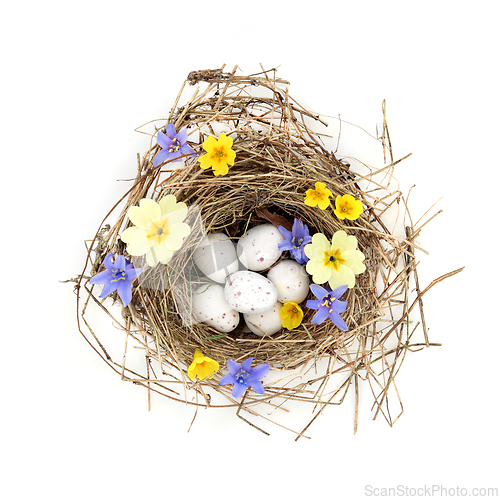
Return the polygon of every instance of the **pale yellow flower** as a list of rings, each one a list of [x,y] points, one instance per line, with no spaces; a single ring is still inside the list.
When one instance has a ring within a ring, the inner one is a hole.
[[[188,376],[192,381],[196,376],[200,381],[208,377],[212,378],[215,373],[219,370],[219,364],[214,360],[208,357],[204,356],[200,349],[196,348],[194,354],[193,361],[188,369]]]
[[[138,206],[130,207],[127,214],[130,220],[134,224],[122,233],[121,238],[127,245],[127,252],[133,256],[140,256],[145,255],[147,263],[152,267],[160,262],[164,264],[170,261],[175,251],[181,248],[184,238],[190,234],[190,226],[183,222],[187,215],[187,207],[183,202],[177,203],[175,195],[166,195],[158,203],[150,199],[141,199]]]
[[[312,242],[304,247],[304,251],[306,255],[310,260],[307,262],[306,269],[316,284],[322,284],[327,282],[332,290],[344,285],[353,288],[355,283],[355,275],[362,273],[366,268],[363,262],[366,258],[361,251],[357,250],[357,240],[355,236],[348,236],[345,231],[337,231],[333,236],[331,242],[323,234],[319,233],[313,235]]]

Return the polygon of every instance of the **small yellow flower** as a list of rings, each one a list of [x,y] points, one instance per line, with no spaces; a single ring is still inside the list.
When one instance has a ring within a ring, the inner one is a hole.
[[[334,212],[337,217],[342,220],[346,218],[350,220],[355,220],[362,214],[363,210],[362,202],[360,200],[356,200],[353,196],[347,194],[342,196],[338,195],[335,201],[335,208]]]
[[[304,203],[309,206],[313,207],[317,205],[321,210],[325,210],[330,204],[330,200],[329,197],[334,195],[332,193],[323,182],[315,182],[315,189],[310,189],[306,191],[306,196],[304,200]]]
[[[192,364],[188,367],[188,375],[191,380],[194,380],[196,376],[200,381],[208,377],[212,378],[215,373],[219,370],[219,364],[214,360],[210,358],[203,355],[200,349],[196,348],[195,351],[193,360]]]
[[[282,326],[290,330],[294,329],[300,325],[304,315],[302,309],[297,303],[289,301],[282,306],[280,310],[280,317],[282,320]]]
[[[232,137],[228,137],[222,132],[217,140],[214,137],[210,136],[205,139],[202,146],[207,153],[199,158],[200,166],[203,170],[211,167],[215,176],[222,175],[226,175],[228,172],[228,164],[233,166],[236,155],[235,151],[232,150],[233,141]]]

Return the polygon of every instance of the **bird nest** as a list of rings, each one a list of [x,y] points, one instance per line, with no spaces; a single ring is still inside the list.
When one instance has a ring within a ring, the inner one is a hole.
[[[382,168],[362,175],[353,171],[348,163],[326,149],[322,135],[312,130],[328,125],[320,116],[305,109],[288,94],[288,82],[277,78],[274,70],[247,76],[221,69],[191,72],[181,88],[167,121],[161,122],[159,131],[172,122],[177,130],[187,127],[189,145],[198,153],[154,166],[153,161],[160,148],[156,141],[156,122],[150,122],[151,147],[139,160],[138,173],[129,190],[112,207],[89,245],[85,266],[77,281],[79,330],[99,354],[123,379],[148,388],[149,396],[155,394],[196,407],[235,408],[238,416],[263,432],[268,432],[243,417],[242,409],[252,414],[252,421],[261,416],[256,405],[286,410],[288,401],[310,404],[313,413],[307,424],[293,431],[298,439],[328,405],[341,403],[352,386],[358,419],[358,383],[367,382],[374,397],[373,416],[382,415],[391,426],[402,412],[394,379],[407,352],[430,345],[423,315],[422,295],[443,276],[421,291],[416,273],[415,238],[421,229],[410,226],[391,231],[383,220],[393,206],[408,210],[402,193],[389,187],[395,165],[399,162],[392,159]],[[339,229],[357,238],[358,248],[365,256],[366,271],[356,276],[356,284],[342,296],[348,305],[342,316],[349,329],[343,332],[333,322],[311,323],[315,311],[304,307],[304,318],[298,327],[262,337],[249,332],[243,322],[229,334],[193,320],[189,307],[192,290],[205,281],[193,263],[192,255],[203,236],[208,232],[225,233],[236,242],[247,230],[264,222],[290,229],[295,217],[307,224],[312,235],[318,232],[330,237]],[[146,197],[156,201],[171,194],[190,208],[186,219],[192,229],[181,250],[167,264],[149,268],[139,257],[131,260],[144,271],[133,284],[131,302],[124,308],[116,294],[99,300],[100,287],[88,283],[90,277],[102,270],[105,256],[110,252],[127,256],[126,246],[119,236],[131,225],[127,211]],[[264,395],[248,390],[241,399],[232,397],[230,385],[219,385],[229,359],[240,363],[251,356],[256,364],[268,363],[274,377],[264,380]],[[357,220],[338,219],[331,206],[324,210],[304,204],[305,192],[318,182],[326,184],[335,197],[348,194],[363,202],[364,211]],[[202,143],[209,135],[216,137],[222,132],[232,137],[236,158],[227,175],[214,176],[211,170],[202,170],[198,161]],[[187,372],[197,348],[221,365],[212,378],[190,380]],[[118,351],[116,334],[104,338],[92,324],[100,310],[124,333],[124,343]],[[386,126],[380,142],[391,154]],[[387,401],[391,392],[396,396],[396,411],[391,411]],[[182,96],[191,89],[191,96],[185,105],[178,104]],[[279,411],[266,419],[279,424]],[[142,353],[147,362],[137,363],[136,352]],[[422,318],[409,318],[414,309]]]

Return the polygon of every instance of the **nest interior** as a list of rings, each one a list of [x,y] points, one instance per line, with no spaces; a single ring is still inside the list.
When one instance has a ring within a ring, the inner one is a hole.
[[[253,405],[279,398],[319,403],[342,399],[346,389],[360,380],[368,381],[375,401],[375,415],[381,412],[391,425],[403,411],[400,404],[395,417],[385,404],[396,373],[407,351],[430,345],[423,318],[422,295],[416,274],[415,239],[421,229],[410,225],[400,234],[394,234],[383,222],[384,214],[402,199],[401,192],[389,188],[392,170],[398,162],[392,159],[384,168],[366,175],[358,174],[326,148],[321,136],[311,129],[327,125],[320,116],[306,110],[288,94],[288,81],[277,78],[274,70],[252,75],[238,75],[236,69],[226,73],[223,69],[192,72],[182,86],[167,121],[175,124],[177,130],[187,127],[191,146],[199,153],[204,138],[224,132],[232,137],[236,160],[226,176],[214,176],[211,171],[200,170],[197,156],[185,158],[180,169],[177,162],[153,167],[153,158],[159,149],[152,131],[151,148],[139,159],[138,172],[132,186],[121,200],[121,213],[107,226],[101,224],[89,248],[86,266],[92,266],[91,274],[98,271],[107,252],[127,253],[119,235],[128,225],[127,210],[145,196],[157,200],[170,193],[191,207],[197,207],[205,232],[223,232],[236,240],[249,228],[267,221],[290,229],[295,217],[307,224],[311,233],[320,232],[331,238],[334,232],[342,229],[358,238],[358,247],[365,256],[366,271],[356,277],[356,285],[343,296],[349,305],[343,316],[350,330],[342,333],[331,321],[317,325],[309,322],[315,311],[304,308],[304,320],[298,328],[263,338],[244,332],[242,325],[229,334],[222,334],[203,324],[186,324],[180,311],[179,286],[187,302],[193,286],[199,281],[187,251],[166,266],[149,271],[147,278],[134,287],[133,300],[116,321],[143,349],[147,361],[145,373],[141,374],[127,368],[126,349],[122,360],[112,359],[85,318],[86,303],[91,299],[113,317],[109,299],[97,300],[98,291],[85,284],[88,297],[83,306],[82,316],[91,334],[80,329],[110,366],[126,380],[131,380],[171,399],[187,402],[176,384],[198,391],[204,397],[194,405],[229,406]],[[228,358],[240,361],[252,356],[256,363],[268,362],[273,369],[299,369],[304,373],[320,359],[329,358],[324,373],[315,373],[313,382],[302,379],[293,384],[267,386],[263,397],[248,391],[244,403],[233,400],[229,387],[218,385]],[[332,209],[322,210],[304,205],[304,193],[319,181],[325,183],[334,195],[350,194],[364,203],[364,213],[356,221],[338,220]],[[186,374],[196,347],[220,363],[221,370],[211,379],[191,383]],[[213,405],[207,393],[208,388],[224,396],[225,404]],[[185,247],[194,249],[201,236],[194,231]],[[423,326],[424,339],[414,340],[413,336],[419,324]],[[179,105],[180,97],[190,88],[192,92],[187,104]],[[412,309],[420,311],[421,321],[409,321]],[[334,374],[345,374],[332,388],[328,383]],[[160,372],[151,373],[150,359],[161,366]],[[316,416],[324,409],[320,404]]]

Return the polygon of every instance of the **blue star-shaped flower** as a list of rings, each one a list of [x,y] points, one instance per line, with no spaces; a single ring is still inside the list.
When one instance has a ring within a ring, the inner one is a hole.
[[[157,132],[157,141],[162,149],[157,153],[153,161],[153,166],[155,167],[168,160],[174,160],[184,155],[194,154],[194,149],[186,143],[188,135],[187,134],[187,128],[184,128],[177,134],[174,124],[171,123],[166,125],[166,135],[160,131]]]
[[[330,289],[321,287],[322,286],[311,284],[310,289],[317,298],[319,300],[308,300],[306,304],[307,307],[313,309],[317,309],[318,311],[313,317],[311,321],[313,323],[320,324],[329,317],[334,324],[340,329],[344,331],[348,331],[348,327],[339,314],[345,311],[347,305],[347,301],[342,301],[338,300],[347,289],[347,285],[339,287],[332,291]]]
[[[130,302],[132,297],[132,281],[141,274],[142,269],[135,269],[133,264],[128,263],[123,255],[117,255],[113,261],[113,253],[108,253],[104,259],[104,263],[106,270],[96,275],[90,279],[89,283],[104,285],[102,292],[99,298],[103,298],[111,294],[116,290],[125,308]]]
[[[222,378],[219,384],[222,385],[233,384],[232,395],[233,397],[237,398],[243,395],[248,387],[249,385],[259,394],[264,394],[264,388],[260,380],[269,372],[269,364],[267,363],[251,368],[251,364],[254,358],[250,357],[240,364],[228,358],[227,365],[229,373]]]
[[[279,230],[285,239],[283,242],[278,245],[278,250],[283,251],[289,250],[294,259],[300,264],[304,264],[308,262],[308,258],[304,252],[304,247],[313,240],[309,233],[308,226],[303,224],[304,223],[295,217],[291,232],[281,226],[277,226]]]

